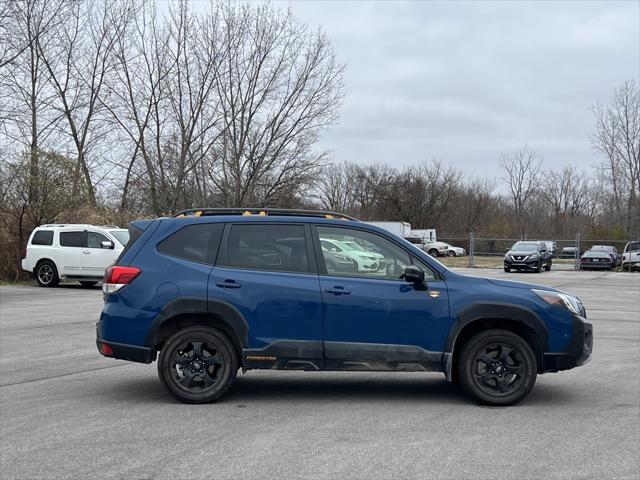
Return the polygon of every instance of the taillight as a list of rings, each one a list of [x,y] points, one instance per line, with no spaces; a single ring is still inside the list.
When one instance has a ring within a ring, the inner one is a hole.
[[[127,266],[122,266],[114,265],[106,269],[103,281],[103,292],[108,293],[112,293],[117,291],[126,285],[130,283],[141,273],[141,269],[137,267]]]
[[[22,258],[25,259],[27,258],[27,246],[25,246],[23,250],[23,253]]]

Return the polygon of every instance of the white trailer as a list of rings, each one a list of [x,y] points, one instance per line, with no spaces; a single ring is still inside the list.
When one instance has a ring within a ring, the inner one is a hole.
[[[413,238],[417,238],[421,239],[423,243],[431,243],[436,242],[436,229],[412,229],[410,233],[409,237]]]
[[[370,221],[366,223],[380,227],[385,229],[398,236],[402,238],[406,238],[411,236],[411,227],[410,223],[406,222],[396,221]]]

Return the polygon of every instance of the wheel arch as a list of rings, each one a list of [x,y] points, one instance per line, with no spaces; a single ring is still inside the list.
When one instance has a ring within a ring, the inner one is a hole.
[[[547,349],[548,341],[548,332],[544,323],[534,312],[523,307],[513,305],[477,304],[462,312],[454,329],[448,339],[444,357],[444,371],[448,381],[456,381],[457,364],[462,347],[476,333],[489,329],[497,328],[511,331],[521,337],[530,345],[536,358],[537,368],[541,370],[544,364],[544,353]]]
[[[54,267],[55,267],[58,274],[60,277],[60,270],[57,264],[53,258],[45,257],[40,257],[34,264],[33,273],[35,274],[41,263],[48,261],[52,263],[53,263]]]
[[[216,328],[228,336],[236,350],[241,365],[242,363],[242,349],[247,346],[247,339],[248,329],[246,321],[240,312],[230,304],[220,301],[208,301],[197,299],[177,299],[164,307],[150,328],[145,338],[145,345],[160,351],[166,341],[176,332],[184,327],[201,325]]]

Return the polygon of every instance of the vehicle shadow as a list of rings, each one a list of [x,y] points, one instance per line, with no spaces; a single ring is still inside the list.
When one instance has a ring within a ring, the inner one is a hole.
[[[388,404],[426,403],[474,406],[478,408],[497,408],[479,405],[464,394],[461,388],[437,376],[403,378],[399,376],[383,378],[375,374],[363,374],[346,378],[325,373],[313,379],[313,374],[297,378],[293,375],[264,376],[240,375],[232,387],[216,404],[222,405],[235,404],[240,407],[270,403],[294,403],[319,401],[335,403],[356,403],[369,404],[381,402]],[[111,396],[113,400],[136,403],[143,402],[181,405],[179,401],[170,396],[160,384],[156,377],[143,380],[118,380],[119,386],[112,385],[104,391],[104,396]],[[573,396],[570,390],[553,386],[537,385],[521,406],[576,404],[582,400]]]

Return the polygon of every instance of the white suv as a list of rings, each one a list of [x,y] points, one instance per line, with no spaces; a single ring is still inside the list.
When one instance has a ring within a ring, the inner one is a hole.
[[[79,224],[48,224],[35,228],[29,239],[26,249],[25,256],[22,260],[22,269],[32,273],[41,287],[54,287],[63,279],[79,281],[83,286],[92,286],[102,279],[106,269],[109,265],[113,264],[129,240],[129,234],[128,230],[113,226],[98,226]]]

